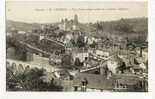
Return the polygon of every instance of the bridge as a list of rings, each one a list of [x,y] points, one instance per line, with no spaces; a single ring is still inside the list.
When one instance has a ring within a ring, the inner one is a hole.
[[[24,42],[20,41],[18,41],[20,44],[25,46],[27,51],[29,51],[35,53],[40,53],[47,56],[51,56],[49,55],[52,54],[46,51],[44,51],[41,49],[36,47]],[[57,44],[61,46],[62,47],[66,48],[65,44],[62,43],[62,42],[52,39],[51,39],[47,37],[46,37],[43,39],[41,40],[45,40],[55,43],[53,44]],[[40,35],[34,34],[32,35],[38,36]]]
[[[92,66],[93,67],[85,68],[85,69],[81,69],[80,72],[88,72],[88,71],[95,70],[95,69],[99,69],[101,67],[101,64],[104,64],[107,61],[112,58],[116,55],[116,53],[112,55],[105,59],[105,58],[100,58],[100,57],[97,57],[98,58],[102,59],[99,64],[98,64],[96,66]],[[92,54],[92,55],[94,55]],[[96,56],[95,57],[96,57]]]
[[[91,54],[91,57],[96,57],[100,62],[98,65],[91,67],[79,70],[81,71],[79,72],[85,72],[93,70],[98,69],[102,66],[100,65],[104,63],[107,61],[112,58],[117,54],[115,53],[113,54],[107,58],[100,57],[94,54]],[[23,42],[19,42],[24,45],[25,45],[28,50],[34,51],[34,53],[38,52],[49,56],[51,54],[47,52],[33,46],[29,44]]]
[[[40,40],[45,40],[56,43],[57,44],[61,46],[66,47],[66,45],[62,42],[53,38],[52,39],[48,37],[44,37],[44,38]],[[32,33],[34,34],[31,35],[38,36],[39,38],[40,35]]]
[[[46,37],[42,40],[47,40],[55,43],[64,47],[66,47],[65,44],[57,40],[51,39],[47,37]]]
[[[26,61],[27,62],[23,61],[25,62],[19,60],[7,59],[6,60],[6,64],[8,67],[13,66],[14,63],[15,65],[17,72],[21,65],[24,70],[28,65],[30,69],[31,68],[35,68],[44,69],[48,72],[53,72],[58,70],[58,68],[54,67],[53,67],[50,65],[49,65],[47,61],[49,60],[42,59],[44,60],[40,62],[40,60],[38,60],[30,62]]]
[[[29,51],[35,53],[41,53],[48,56],[51,54],[47,52],[40,49],[29,44],[21,41],[19,41],[19,43],[25,46],[27,51]]]

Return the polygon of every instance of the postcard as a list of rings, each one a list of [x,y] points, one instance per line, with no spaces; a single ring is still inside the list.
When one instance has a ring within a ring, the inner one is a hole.
[[[11,92],[17,91],[49,92],[148,92],[148,21],[147,2],[75,2],[50,2],[46,1],[34,2],[7,1],[6,4],[6,91]]]

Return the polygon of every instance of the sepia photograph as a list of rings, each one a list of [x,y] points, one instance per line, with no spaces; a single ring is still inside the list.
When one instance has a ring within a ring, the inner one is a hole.
[[[24,2],[16,1],[12,2],[7,0],[6,5],[6,91],[12,92],[19,91],[25,92],[29,91],[38,92],[148,92],[148,20],[148,6],[147,2],[63,2],[41,1],[37,2],[33,1],[22,1]]]

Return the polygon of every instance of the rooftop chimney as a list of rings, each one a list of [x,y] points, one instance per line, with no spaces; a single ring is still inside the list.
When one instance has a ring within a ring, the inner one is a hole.
[[[81,91],[86,92],[88,82],[86,78],[85,78],[80,82],[82,83],[81,90]]]
[[[142,57],[142,50],[143,50],[141,46],[140,48],[140,57]]]

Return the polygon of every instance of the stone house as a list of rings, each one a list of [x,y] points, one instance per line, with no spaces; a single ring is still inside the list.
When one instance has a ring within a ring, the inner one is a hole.
[[[112,79],[107,79],[105,76],[101,75],[92,74],[82,73],[78,73],[75,77],[73,81],[73,85],[72,88],[73,86],[73,91],[79,91],[94,92],[99,92],[110,91],[110,92],[112,91],[114,86],[113,81]]]

